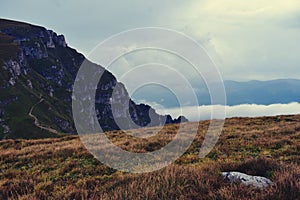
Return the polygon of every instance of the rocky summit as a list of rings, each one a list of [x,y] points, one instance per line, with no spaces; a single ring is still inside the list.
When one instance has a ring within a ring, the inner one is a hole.
[[[35,138],[54,137],[58,136],[62,133],[76,133],[72,115],[72,99],[73,85],[78,71],[81,65],[85,61],[85,57],[74,49],[68,46],[64,36],[42,27],[15,21],[0,19],[0,86],[1,90],[0,95],[0,138]],[[95,105],[98,121],[101,125],[104,131],[120,129],[116,122],[126,117],[122,112],[113,115],[111,104],[111,98],[113,90],[117,87],[119,91],[115,101],[121,102],[129,102],[128,111],[133,122],[140,126],[144,126],[149,125],[153,126],[173,123],[177,123],[181,121],[187,121],[183,116],[173,120],[169,115],[163,116],[156,113],[154,109],[147,105],[143,104],[138,105],[131,100],[123,84],[118,82],[112,73],[108,72],[103,67],[97,66],[104,71],[97,87]],[[131,124],[125,125],[121,128],[132,128]]]

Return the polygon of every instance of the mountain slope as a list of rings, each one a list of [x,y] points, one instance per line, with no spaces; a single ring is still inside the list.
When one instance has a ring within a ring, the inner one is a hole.
[[[72,116],[71,106],[73,85],[78,70],[85,58],[84,56],[68,46],[63,35],[58,35],[54,32],[45,28],[11,20],[0,19],[0,86],[1,90],[0,97],[0,138],[30,138],[53,137],[60,135],[47,131],[47,126],[49,129],[54,129],[61,133],[76,133]],[[123,85],[117,82],[116,78],[109,72],[105,71],[98,85],[96,96],[96,112],[99,113],[98,119],[105,131],[109,130],[120,129],[114,121],[109,101],[112,92],[115,87],[119,87],[122,90],[127,91]],[[140,125],[144,126],[150,123],[149,112],[154,112],[157,123],[152,125],[158,125],[164,122],[171,123],[178,122],[169,116],[160,116],[149,106],[143,104],[137,105],[132,101],[130,101],[130,112],[134,122]],[[39,125],[46,128],[42,129],[35,124],[36,119],[29,115],[32,108],[32,113],[38,120]],[[127,92],[125,92],[117,98],[124,99],[129,99]]]

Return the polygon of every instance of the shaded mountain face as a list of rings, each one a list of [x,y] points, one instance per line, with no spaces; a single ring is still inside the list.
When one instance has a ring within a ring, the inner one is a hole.
[[[53,129],[63,133],[76,133],[72,116],[72,97],[73,85],[78,71],[85,58],[84,56],[68,46],[63,35],[58,35],[54,32],[45,28],[24,23],[0,19],[0,86],[1,90],[0,95],[0,138],[31,138],[54,137],[58,134],[54,131],[47,131]],[[110,101],[113,91],[117,86],[118,94],[115,101],[119,101],[119,106],[128,99],[130,117],[139,126],[168,124],[187,120],[183,117],[174,120],[169,116],[163,116],[159,115],[150,106],[143,104],[137,105],[130,98],[123,84],[119,83],[113,75],[100,66],[97,67],[105,71],[97,87],[95,106],[98,120],[104,131],[120,129],[114,119]],[[117,114],[116,118],[123,120],[125,116],[117,110],[113,112]],[[126,124],[121,128],[132,128],[130,124]],[[46,128],[41,130],[41,126]]]

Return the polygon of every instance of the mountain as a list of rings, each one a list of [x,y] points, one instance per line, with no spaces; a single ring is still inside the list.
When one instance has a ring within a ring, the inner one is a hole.
[[[294,79],[275,79],[277,80],[259,81],[255,80],[244,82],[235,81],[229,80],[225,80],[224,83],[227,101],[227,105],[254,104],[262,105],[279,104],[285,104],[293,102],[297,102],[300,103],[300,80]],[[166,108],[173,108],[179,107],[179,104],[173,95],[167,93],[163,90],[159,88],[153,88],[149,87],[141,91],[134,97],[135,101],[153,102],[157,104],[161,105]],[[210,96],[207,88],[204,82],[200,81],[198,83],[193,85],[193,87],[198,99],[199,105],[210,105],[211,103]],[[188,106],[199,106],[197,105],[189,105],[189,97],[187,97],[185,102],[182,103]],[[151,95],[154,92],[160,96],[159,101]]]
[[[0,138],[31,138],[56,137],[63,133],[76,133],[72,116],[72,97],[73,85],[78,71],[81,65],[85,61],[85,57],[74,49],[68,46],[64,36],[42,27],[20,22],[13,21],[4,19],[0,19],[0,86],[1,90],[0,95]],[[120,129],[113,117],[110,103],[113,89],[117,87],[120,92],[117,100],[129,99],[129,112],[132,119],[135,123],[141,126],[145,126],[149,124],[154,126],[166,123],[176,123],[180,121],[188,121],[183,117],[174,120],[168,115],[166,116],[158,115],[153,108],[144,104],[136,104],[130,99],[126,90],[123,84],[118,82],[112,73],[106,71],[103,67],[97,66],[105,72],[97,86],[96,99],[96,111],[98,120],[104,131]],[[122,120],[126,117],[120,112],[116,120]],[[150,114],[154,120],[150,123]],[[124,128],[132,128],[130,124]]]
[[[243,82],[229,81],[225,81],[225,85],[227,97],[228,105],[249,104],[258,104],[267,105],[271,104],[280,103],[284,104],[294,102],[300,102],[300,80],[294,79],[276,79],[278,80],[262,81],[253,81]]]
[[[231,105],[250,104],[266,105],[275,104],[285,104],[293,102],[300,102],[300,80],[294,79],[278,79],[274,80],[260,81],[255,80],[243,82],[237,81],[228,80],[224,81],[225,91],[226,91],[227,105],[233,106]],[[198,91],[197,96],[200,102],[206,105],[210,105],[210,97],[207,90],[204,86],[203,89]]]

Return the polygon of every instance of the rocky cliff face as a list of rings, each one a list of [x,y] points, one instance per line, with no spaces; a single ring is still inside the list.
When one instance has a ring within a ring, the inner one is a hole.
[[[71,108],[73,84],[78,70],[85,58],[84,56],[68,46],[63,35],[58,35],[54,32],[38,26],[12,21],[0,19],[0,85],[1,89],[0,98],[0,137],[5,138],[35,138],[57,136],[44,130],[40,129],[34,125],[34,120],[28,116],[28,112],[32,109],[32,114],[38,118],[39,124],[59,131],[65,133],[76,133],[73,121]],[[98,85],[96,95],[96,110],[98,121],[105,130],[114,130],[119,128],[114,119],[121,119],[125,118],[124,109],[121,109],[122,103],[129,102],[129,110],[130,116],[135,123],[140,126],[153,125],[160,125],[165,123],[176,123],[180,121],[187,121],[184,117],[174,120],[169,116],[159,116],[150,106],[142,104],[137,106],[129,97],[124,85],[118,82],[114,76],[106,70]],[[112,91],[116,88],[117,94],[111,103]],[[130,124],[125,124],[125,128],[133,128]],[[112,108],[112,103],[120,105]],[[35,104],[42,99],[44,99],[39,104]],[[150,123],[150,116],[154,119]],[[104,69],[100,65],[99,68]]]

